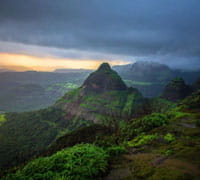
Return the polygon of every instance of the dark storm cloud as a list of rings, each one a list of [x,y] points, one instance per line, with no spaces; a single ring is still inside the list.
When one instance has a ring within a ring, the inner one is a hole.
[[[155,61],[159,56],[159,61],[169,62],[173,65],[173,60],[185,63],[186,62],[192,61],[191,66],[200,61],[200,0],[106,0],[61,0],[57,1],[53,0],[1,0],[0,11],[0,41],[16,42],[35,45],[78,50],[83,51],[109,54],[113,54],[131,57],[146,58],[155,58]]]

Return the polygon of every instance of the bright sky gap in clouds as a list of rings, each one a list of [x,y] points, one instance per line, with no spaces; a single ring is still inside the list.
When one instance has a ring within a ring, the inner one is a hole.
[[[189,69],[200,68],[200,1],[198,0],[134,0],[72,0],[61,0],[57,1],[51,0],[20,0],[16,1],[10,0],[1,0],[0,13],[0,66],[20,66],[33,67],[39,70],[51,70],[58,67],[68,68],[94,68],[103,61],[108,61],[114,64],[125,64],[139,60],[147,60],[167,64],[172,67]]]
[[[31,56],[18,54],[10,54],[0,53],[1,65],[2,67],[6,67],[7,68],[11,67],[15,69],[14,66],[21,66],[21,69],[18,70],[23,70],[22,66],[27,68],[27,70],[50,71],[52,71],[56,69],[63,68],[68,68],[77,69],[75,68],[82,69],[95,69],[103,62],[105,61],[101,60],[86,60],[80,59],[82,60],[75,59],[77,60],[71,59],[52,58],[48,57],[47,58],[41,57],[43,58]],[[111,65],[124,64],[126,63],[122,61],[108,61]]]

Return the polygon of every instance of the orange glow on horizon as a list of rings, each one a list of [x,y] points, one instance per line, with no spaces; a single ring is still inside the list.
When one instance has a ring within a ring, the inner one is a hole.
[[[58,68],[62,68],[79,69],[95,69],[103,62],[107,62],[111,65],[127,64],[128,63],[122,60],[111,61],[107,60],[90,60],[74,59],[46,57],[37,57],[20,54],[16,54],[0,53],[0,67],[12,67],[14,68],[12,69],[19,70],[19,69],[13,67],[23,67],[31,70],[44,71],[52,71]]]

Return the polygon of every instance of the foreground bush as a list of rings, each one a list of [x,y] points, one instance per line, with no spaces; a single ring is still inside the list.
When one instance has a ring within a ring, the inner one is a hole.
[[[87,180],[91,179],[100,173],[105,172],[107,165],[107,160],[108,156],[106,152],[101,148],[93,145],[87,144],[80,144],[70,148],[60,151],[53,155],[49,157],[45,157],[34,160],[26,165],[23,169],[18,171],[14,174],[9,175],[2,180],[55,180],[59,179],[66,180]]]
[[[128,123],[122,126],[121,128],[121,132],[123,139],[128,140],[132,139],[132,138],[141,134],[149,131],[155,128],[169,124],[167,115],[166,115],[162,113],[153,113],[148,115],[147,115],[142,118],[138,119],[133,119],[131,123]]]
[[[158,135],[156,134],[149,135],[141,134],[142,135],[138,136],[131,141],[128,142],[128,146],[131,147],[138,147],[143,145],[150,144],[155,140],[158,139]]]
[[[152,113],[152,114],[145,116],[141,121],[141,123],[143,130],[151,130],[151,129],[165,125],[168,123],[168,119],[166,115],[161,113]]]

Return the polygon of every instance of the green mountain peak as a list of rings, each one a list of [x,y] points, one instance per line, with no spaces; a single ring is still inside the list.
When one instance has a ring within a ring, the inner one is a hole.
[[[111,68],[109,64],[110,63],[103,62],[105,63],[103,63],[99,66],[98,71],[105,70],[109,70],[107,71],[111,70]]]
[[[110,65],[107,63],[102,63],[98,69],[94,72],[90,74],[90,75],[85,81],[82,87],[84,92],[103,92],[113,90],[126,90],[127,88],[125,84],[122,80],[120,76],[115,71],[111,69]]]

